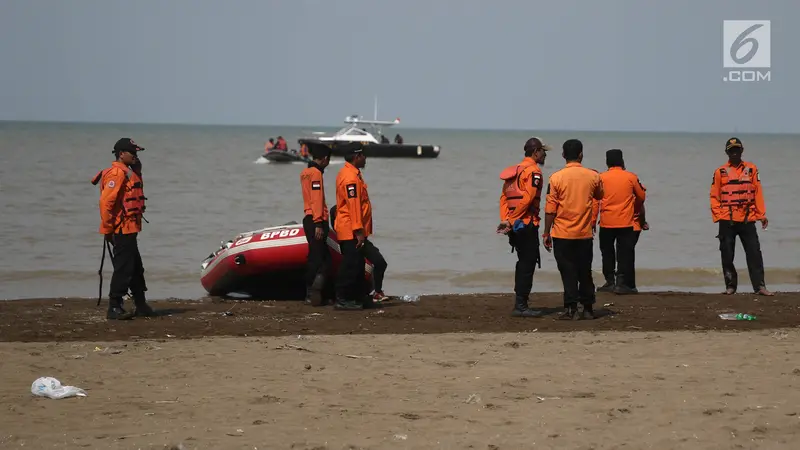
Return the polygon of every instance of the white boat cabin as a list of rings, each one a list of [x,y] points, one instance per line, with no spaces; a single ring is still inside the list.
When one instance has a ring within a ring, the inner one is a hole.
[[[351,115],[344,120],[348,125],[335,133],[331,136],[325,136],[317,138],[321,141],[358,142],[368,142],[378,144],[382,142],[372,134],[361,127],[365,125],[376,131],[379,137],[383,135],[381,127],[384,126],[390,127],[400,123],[399,117],[392,121],[365,120],[357,115]]]
[[[360,128],[356,125],[350,125],[338,131],[331,136],[324,136],[317,138],[321,141],[354,142],[360,142],[381,143],[372,134]]]

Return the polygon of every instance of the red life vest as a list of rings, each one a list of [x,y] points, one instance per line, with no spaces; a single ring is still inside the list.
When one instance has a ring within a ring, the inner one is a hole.
[[[515,210],[523,197],[524,192],[519,184],[521,173],[533,164],[525,162],[507,168],[501,172],[500,177],[504,182],[503,189],[507,202],[507,206],[510,212]],[[540,204],[541,190],[539,186],[536,191],[536,195],[530,204],[528,214],[534,218],[538,218]]]
[[[756,196],[756,187],[753,181],[753,169],[750,167],[744,167],[740,173],[738,178],[731,178],[725,168],[720,169],[721,182],[720,199],[721,206],[726,207],[749,207],[755,204]]]
[[[125,216],[139,219],[143,214],[146,207],[145,202],[146,198],[143,191],[143,182],[141,176],[129,168],[126,173],[127,181],[123,187],[122,209]],[[112,168],[107,168],[97,173],[91,182],[94,186],[98,184]],[[105,181],[99,185],[101,190],[106,186]]]

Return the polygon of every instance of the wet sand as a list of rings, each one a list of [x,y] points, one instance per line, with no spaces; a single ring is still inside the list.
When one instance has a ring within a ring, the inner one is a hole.
[[[510,318],[511,295],[424,296],[419,303],[391,305],[382,310],[344,312],[303,306],[297,302],[188,301],[152,302],[156,307],[173,309],[170,316],[109,323],[104,320],[105,304],[97,308],[94,300],[58,299],[0,302],[0,394],[5,400],[0,412],[0,448],[221,449],[285,448],[306,449],[387,448],[502,449],[537,448],[582,449],[643,448],[675,449],[795,448],[800,431],[800,335],[800,293],[787,293],[771,297],[663,293],[632,296],[599,295],[603,317],[593,321],[556,321],[559,294],[536,295],[536,305],[553,308],[551,316],[539,319]],[[30,385],[38,376],[52,376],[87,390],[89,397],[54,400],[31,397]],[[723,312],[747,312],[759,316],[755,322],[722,321],[716,315]]]

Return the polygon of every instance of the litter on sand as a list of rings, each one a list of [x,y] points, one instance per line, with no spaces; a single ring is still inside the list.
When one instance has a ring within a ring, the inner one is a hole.
[[[74,386],[64,386],[58,379],[51,377],[40,377],[31,384],[31,393],[36,396],[46,397],[53,399],[59,399],[76,396],[83,397],[88,396],[84,390]]]

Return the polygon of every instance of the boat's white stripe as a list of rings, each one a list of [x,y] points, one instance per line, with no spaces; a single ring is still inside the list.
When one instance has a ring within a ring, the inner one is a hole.
[[[296,237],[280,239],[251,242],[246,244],[231,248],[225,250],[218,255],[211,264],[208,265],[202,272],[202,276],[208,273],[222,261],[228,257],[251,250],[290,246],[295,245],[306,244],[306,239],[304,235],[299,237]]]
[[[251,242],[235,247],[227,249],[217,255],[211,264],[201,271],[201,277],[205,276],[209,273],[219,264],[228,257],[251,250],[306,244],[307,246],[307,241],[305,236],[286,238],[280,239]],[[329,236],[327,243],[336,253],[341,253],[340,245]],[[368,273],[372,274],[372,268],[369,264],[365,264],[365,269]]]

